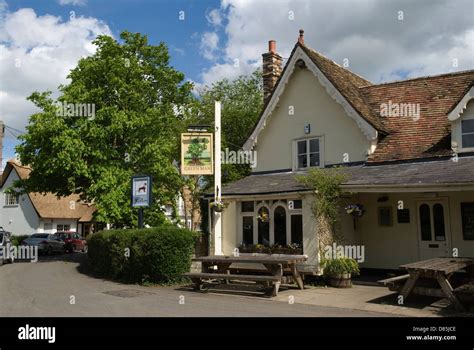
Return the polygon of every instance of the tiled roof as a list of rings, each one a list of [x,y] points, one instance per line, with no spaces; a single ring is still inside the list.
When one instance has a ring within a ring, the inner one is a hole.
[[[450,159],[387,164],[379,165],[360,165],[341,168],[348,175],[348,179],[344,182],[343,187],[350,188],[359,187],[388,186],[392,187],[429,186],[437,185],[441,186],[474,185],[474,157],[459,157],[457,163]],[[283,172],[285,173],[259,174],[251,175],[224,186],[222,190],[222,197],[228,197],[246,195],[258,195],[284,193],[301,192],[308,190],[295,179],[297,175],[305,174],[305,172]]]
[[[39,193],[27,193],[36,211],[41,218],[79,219],[82,222],[92,221],[93,214],[96,209],[95,206],[82,202],[77,194],[72,195],[65,197],[57,198],[53,193],[48,193],[44,195]],[[20,163],[14,160],[9,160],[2,175],[2,187],[13,168],[17,172],[20,179],[24,179],[28,177],[31,171],[29,167],[21,165]]]
[[[380,117],[389,134],[380,139],[375,152],[369,157],[369,162],[378,162],[442,156],[452,154],[451,147],[451,125],[447,115],[463,96],[474,82],[474,70],[428,77],[420,78],[397,82],[363,87],[359,89],[362,93],[374,115],[380,115],[380,107],[382,103],[408,103],[420,105],[420,114],[419,119],[407,117]]]

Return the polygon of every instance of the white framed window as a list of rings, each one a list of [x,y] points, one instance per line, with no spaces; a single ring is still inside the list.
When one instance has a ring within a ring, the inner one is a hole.
[[[5,193],[4,199],[5,199],[4,205],[7,206],[17,206],[18,204],[19,195],[15,193]]]
[[[302,201],[299,199],[274,199],[276,200],[254,201],[244,201],[240,202],[239,231],[239,242],[246,245],[259,244],[266,246],[272,246],[276,244],[284,246],[290,244],[297,244],[302,245]]]
[[[467,103],[465,108],[460,117],[455,119],[452,125],[452,132],[451,136],[452,142],[452,148],[455,153],[474,152],[474,98]]]
[[[64,224],[57,224],[57,232],[68,231],[70,231],[70,225]]]
[[[294,170],[301,170],[306,169],[312,167],[323,167],[323,161],[322,157],[323,153],[322,148],[322,137],[314,137],[312,138],[296,140],[294,142]]]
[[[474,118],[469,118],[467,119],[463,119],[461,122],[461,142],[462,148],[474,148]]]

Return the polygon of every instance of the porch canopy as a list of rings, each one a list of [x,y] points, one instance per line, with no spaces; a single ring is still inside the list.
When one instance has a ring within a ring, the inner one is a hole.
[[[455,160],[450,158],[439,160],[421,161],[405,163],[374,165],[357,165],[341,167],[342,171],[348,174],[348,180],[341,186],[346,190],[352,192],[397,192],[401,191],[418,192],[423,188],[424,191],[449,191],[474,189],[474,156],[464,156]],[[222,192],[223,197],[231,198],[235,197],[303,192],[309,192],[306,188],[296,180],[297,175],[302,175],[306,172],[292,172],[288,171],[262,174],[253,174],[223,187]]]

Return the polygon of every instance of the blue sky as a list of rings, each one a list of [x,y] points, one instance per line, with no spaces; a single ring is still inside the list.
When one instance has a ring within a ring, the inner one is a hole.
[[[172,65],[198,86],[207,85],[224,78],[232,79],[250,73],[261,66],[261,54],[267,51],[268,39],[277,40],[277,52],[287,59],[297,39],[299,28],[305,29],[305,44],[340,64],[349,63],[348,69],[375,83],[470,69],[474,69],[474,0],[264,0],[40,0],[0,0],[0,118],[6,125],[24,131],[30,115],[36,111],[34,106],[25,99],[34,91],[56,90],[57,85],[67,83],[66,76],[81,57],[93,54],[94,48],[90,43],[96,35],[105,34],[118,38],[122,30],[146,34],[153,45],[163,40],[169,48]],[[4,160],[13,157],[16,139],[8,130],[4,142]],[[180,20],[180,11],[184,11],[185,20]]]
[[[202,70],[210,66],[210,62],[195,54],[199,49],[199,34],[209,29],[210,25],[205,16],[213,9],[219,8],[220,1],[216,0],[101,0],[90,0],[84,6],[66,5],[60,5],[59,1],[17,0],[7,2],[10,11],[14,12],[22,8],[33,8],[38,16],[49,14],[60,16],[65,20],[69,18],[71,11],[75,11],[76,17],[82,16],[98,18],[106,23],[117,39],[121,31],[125,30],[147,34],[150,43],[157,44],[162,41],[166,43],[170,50],[172,65],[186,74],[187,78],[197,81]],[[184,20],[180,20],[180,11],[184,11]]]

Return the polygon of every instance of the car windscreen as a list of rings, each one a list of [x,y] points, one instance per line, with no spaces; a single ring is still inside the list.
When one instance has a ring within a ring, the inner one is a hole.
[[[0,245],[3,241],[3,233],[0,233]]]
[[[30,237],[33,238],[39,238],[44,239],[48,238],[48,234],[34,234]]]

